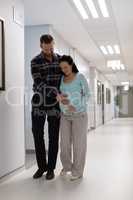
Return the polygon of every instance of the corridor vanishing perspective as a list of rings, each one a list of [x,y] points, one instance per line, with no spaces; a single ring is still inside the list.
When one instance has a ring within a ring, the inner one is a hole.
[[[133,133],[132,129],[133,123],[133,118],[120,118],[112,120],[105,125],[98,128],[88,133],[88,145],[87,160],[84,177],[83,179],[75,182],[71,182],[67,180],[62,179],[59,175],[61,168],[60,160],[58,162],[58,166],[56,170],[56,178],[48,183],[43,176],[40,180],[33,180],[32,175],[36,167],[36,166],[24,171],[19,174],[0,184],[0,198],[3,200],[34,200],[38,199],[41,200],[45,199],[64,200],[72,200],[74,199],[79,200],[83,199],[84,200],[127,200],[125,199],[132,200],[133,198],[133,193],[132,189],[133,181]]]
[[[133,0],[34,0],[9,0],[0,0],[0,200],[133,200],[133,78],[133,5]]]

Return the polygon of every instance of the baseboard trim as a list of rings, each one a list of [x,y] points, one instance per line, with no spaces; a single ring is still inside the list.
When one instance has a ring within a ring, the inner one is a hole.
[[[26,152],[26,154],[35,154],[35,150],[33,149],[27,149]],[[46,154],[48,152],[47,148],[46,150]]]
[[[26,154],[35,154],[35,150],[33,149],[27,149],[26,152]]]
[[[91,130],[97,129],[94,127],[90,127],[90,131]]]
[[[15,176],[21,172],[23,172],[25,169],[25,165],[22,166],[8,173],[1,177],[0,178],[0,183],[2,183],[8,180],[14,176]]]

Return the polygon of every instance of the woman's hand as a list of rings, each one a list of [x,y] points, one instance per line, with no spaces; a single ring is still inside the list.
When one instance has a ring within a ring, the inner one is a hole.
[[[69,105],[68,107],[68,111],[71,112],[76,112],[76,108],[72,105]]]
[[[66,98],[64,99],[60,102],[64,105],[69,105],[70,101]]]
[[[64,105],[69,105],[70,101],[69,102],[68,95],[66,94],[57,94],[56,98],[58,102],[60,102]]]

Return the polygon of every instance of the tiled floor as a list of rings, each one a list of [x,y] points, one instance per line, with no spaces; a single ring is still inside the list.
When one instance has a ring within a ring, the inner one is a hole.
[[[57,175],[55,180],[47,182],[44,177],[41,179],[36,181],[32,179],[32,175],[36,168],[35,166],[27,170],[5,182],[0,185],[0,199],[3,200],[63,200],[133,200],[133,119],[117,119],[110,122],[106,125],[99,128],[89,133],[88,138],[88,147],[87,160],[84,178],[82,181],[71,182],[63,180],[58,176],[61,168],[60,162],[58,162],[58,166],[56,172]]]

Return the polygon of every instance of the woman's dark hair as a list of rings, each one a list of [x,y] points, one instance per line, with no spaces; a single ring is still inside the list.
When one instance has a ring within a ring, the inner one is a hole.
[[[71,56],[67,55],[63,55],[59,60],[59,64],[62,62],[67,62],[68,64],[72,66],[72,72],[74,73],[78,73],[79,71],[73,60]]]

